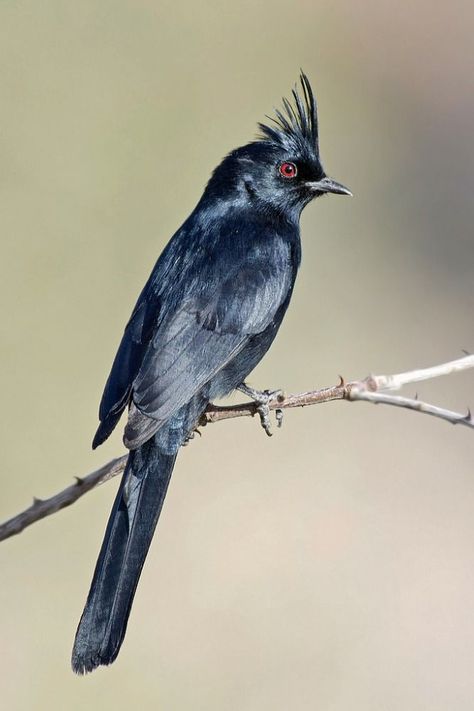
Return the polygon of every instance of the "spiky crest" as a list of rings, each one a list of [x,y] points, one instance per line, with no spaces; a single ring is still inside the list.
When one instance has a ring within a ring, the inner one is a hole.
[[[268,116],[273,125],[259,123],[260,135],[262,139],[291,150],[308,151],[318,154],[318,125],[316,104],[309,80],[302,70],[300,80],[302,92],[302,97],[296,87],[292,90],[293,104],[285,98],[282,99],[284,111],[275,110],[275,118]]]

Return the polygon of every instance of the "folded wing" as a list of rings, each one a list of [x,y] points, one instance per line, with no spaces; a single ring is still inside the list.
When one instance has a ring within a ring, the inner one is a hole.
[[[139,446],[192,397],[238,354],[252,336],[262,332],[269,326],[286,297],[291,286],[291,269],[278,269],[267,262],[260,264],[258,268],[253,264],[228,277],[219,284],[210,286],[202,293],[184,300],[177,311],[165,318],[148,346],[139,371],[132,385],[132,406],[125,436],[127,447],[134,448]]]

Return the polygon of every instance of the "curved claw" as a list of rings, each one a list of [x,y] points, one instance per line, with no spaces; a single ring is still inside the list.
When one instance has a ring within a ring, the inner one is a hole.
[[[202,433],[197,426],[195,429],[191,430],[184,441],[182,445],[182,446],[186,446],[188,445],[190,441],[194,439],[196,434],[198,434],[201,438],[202,434]]]

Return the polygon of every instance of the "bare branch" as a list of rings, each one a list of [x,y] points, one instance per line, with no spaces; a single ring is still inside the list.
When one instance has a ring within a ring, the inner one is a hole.
[[[295,395],[291,395],[276,399],[268,404],[271,410],[295,408],[327,402],[334,400],[348,399],[348,391],[352,384],[345,384],[341,378],[341,383],[338,385]],[[211,404],[202,416],[198,426],[203,426],[223,420],[246,416],[254,416],[257,412],[257,405],[253,402],[231,406],[219,406]]]
[[[464,357],[442,364],[422,369],[414,370],[397,374],[372,376],[375,386],[374,390],[397,390],[404,386],[404,385],[448,375],[465,370],[470,369],[474,367],[474,355],[466,354]]]
[[[68,506],[92,489],[124,471],[127,458],[126,455],[119,458],[112,460],[97,470],[82,478],[76,477],[76,482],[49,498],[44,500],[33,497],[33,503],[29,508],[0,525],[0,541],[19,533],[31,524]]]
[[[372,375],[362,380],[345,383],[341,377],[338,385],[299,394],[279,397],[270,403],[270,410],[280,410],[323,403],[335,400],[346,400],[352,402],[362,401],[405,408],[442,419],[452,424],[460,424],[474,429],[474,422],[469,409],[466,414],[454,412],[422,401],[417,398],[409,398],[387,394],[386,390],[397,390],[407,384],[435,378],[464,370],[474,368],[474,355],[467,355],[461,358],[432,367],[389,375]],[[42,500],[34,498],[32,506],[0,525],[0,541],[19,533],[35,522],[73,503],[93,488],[123,472],[127,459],[125,455],[110,462],[83,478],[76,477],[76,482],[48,499]],[[222,420],[254,415],[258,412],[254,402],[229,406],[221,406],[210,404],[198,424],[202,426]]]
[[[351,391],[350,398],[351,401],[364,401],[376,404],[384,404],[409,409],[439,418],[447,421],[453,424],[460,424],[474,429],[474,421],[469,410],[464,414],[459,413],[435,406],[421,401],[417,398],[409,398],[387,394],[382,392],[372,392],[365,390],[359,390],[355,388]]]

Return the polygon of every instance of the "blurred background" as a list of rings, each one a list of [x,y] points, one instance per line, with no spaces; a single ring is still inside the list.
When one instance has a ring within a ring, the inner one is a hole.
[[[47,497],[122,452],[121,431],[95,453],[90,450],[99,399],[126,320],[159,252],[194,206],[212,169],[227,151],[253,138],[258,122],[289,93],[302,66],[312,80],[319,101],[321,148],[327,172],[353,189],[355,199],[327,198],[309,206],[302,217],[303,263],[292,304],[275,345],[249,381],[257,386],[300,391],[375,372],[394,372],[444,362],[474,348],[473,225],[474,8],[470,2],[326,2],[277,0],[187,3],[145,0],[62,2],[2,2],[0,10],[0,207],[1,231],[0,286],[4,315],[0,338],[3,403],[0,519],[9,517],[38,497]],[[79,679],[69,669],[70,652],[118,479],[0,545],[0,671],[2,706],[14,710],[157,708],[167,710],[310,711],[471,710],[474,706],[474,433],[406,411],[341,402],[286,413],[284,426],[270,441],[252,419],[218,423],[182,452],[139,588],[122,652],[114,666]],[[419,396],[454,409],[474,405],[474,374],[465,373],[418,386]]]

